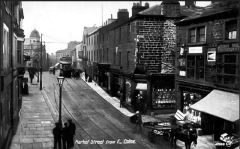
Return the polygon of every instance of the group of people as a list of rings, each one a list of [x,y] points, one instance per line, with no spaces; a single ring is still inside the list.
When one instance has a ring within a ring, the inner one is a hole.
[[[54,149],[60,149],[62,145],[62,148],[65,149],[70,149],[74,147],[74,138],[76,127],[76,126],[72,121],[70,118],[68,121],[64,123],[64,125],[63,129],[60,123],[55,123],[55,128],[53,129],[54,143]]]

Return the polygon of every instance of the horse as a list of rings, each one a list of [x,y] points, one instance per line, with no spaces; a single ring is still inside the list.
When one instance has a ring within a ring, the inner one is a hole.
[[[173,146],[176,147],[176,141],[179,140],[184,142],[185,144],[186,149],[190,149],[192,142],[196,145],[197,143],[197,136],[198,138],[196,128],[193,128],[190,124],[189,126],[181,128],[182,127],[176,127],[171,129],[170,134],[170,141]]]

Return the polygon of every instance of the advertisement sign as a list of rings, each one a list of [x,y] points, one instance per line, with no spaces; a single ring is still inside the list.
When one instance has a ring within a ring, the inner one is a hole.
[[[216,49],[214,48],[210,49],[209,48],[207,55],[207,61],[210,62],[215,62],[216,60]]]

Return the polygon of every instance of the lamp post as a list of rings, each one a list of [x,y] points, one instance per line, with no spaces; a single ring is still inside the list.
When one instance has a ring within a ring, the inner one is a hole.
[[[42,33],[41,35],[41,40],[40,51],[41,49],[40,54],[41,52],[40,57],[40,90],[42,90]]]
[[[62,100],[62,88],[64,80],[64,77],[60,76],[58,77],[57,77],[59,88],[59,123],[62,128],[61,112]]]

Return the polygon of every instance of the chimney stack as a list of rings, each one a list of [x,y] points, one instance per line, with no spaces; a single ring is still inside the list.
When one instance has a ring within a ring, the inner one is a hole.
[[[185,2],[185,6],[187,6],[189,8],[195,7],[196,5],[196,1],[192,0],[186,0]]]
[[[126,20],[130,19],[129,18],[129,13],[127,9],[119,9],[117,15],[117,19],[121,21]]]
[[[145,3],[145,6],[142,6],[142,2],[140,0],[140,3],[133,3],[132,10],[132,16],[134,16],[141,11],[142,11],[149,8],[149,3]]]
[[[178,0],[164,0],[161,4],[160,8],[161,10],[161,15],[163,15],[167,17],[176,17],[180,16],[180,2],[179,4]]]

